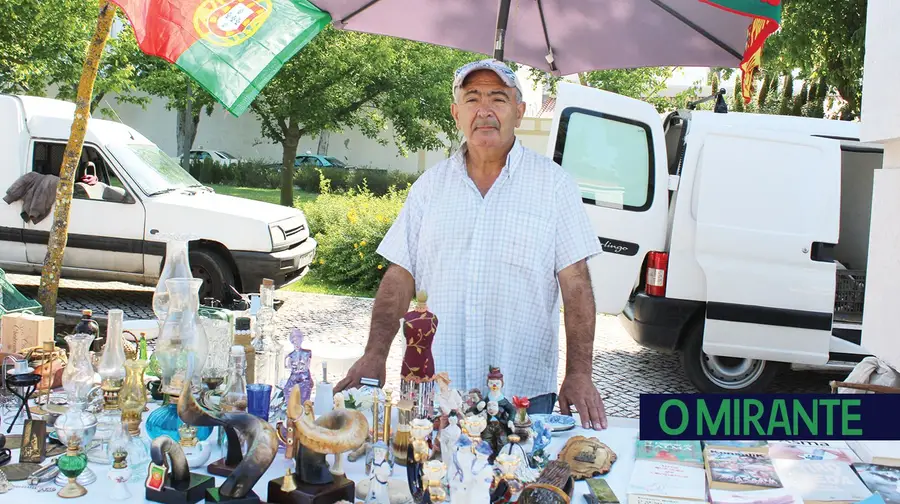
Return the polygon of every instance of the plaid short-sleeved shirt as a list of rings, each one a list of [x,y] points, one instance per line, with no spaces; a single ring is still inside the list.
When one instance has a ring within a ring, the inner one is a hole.
[[[429,309],[438,317],[438,326],[433,345],[436,372],[447,371],[455,389],[465,390],[485,387],[489,366],[499,366],[504,376],[504,394],[531,397],[557,391],[558,339],[560,321],[558,271],[580,260],[601,253],[600,243],[584,209],[577,184],[556,162],[523,146],[517,139],[499,176],[484,198],[468,174],[465,162],[465,144],[453,156],[425,171],[412,186],[403,208],[376,251],[387,260],[408,270],[415,279],[416,289],[427,291]]]

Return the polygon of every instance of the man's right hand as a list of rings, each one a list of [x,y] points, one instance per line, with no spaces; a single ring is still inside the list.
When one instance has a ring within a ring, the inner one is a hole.
[[[361,387],[360,380],[363,378],[373,378],[378,379],[382,387],[384,386],[386,377],[386,358],[376,355],[365,354],[358,359],[350,369],[347,374],[334,388],[335,393],[340,392],[348,388]]]

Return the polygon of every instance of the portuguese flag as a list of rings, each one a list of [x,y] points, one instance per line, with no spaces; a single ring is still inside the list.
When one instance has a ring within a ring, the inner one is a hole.
[[[109,0],[124,11],[131,23],[139,46],[143,52],[173,63],[191,77],[235,116],[241,115],[264,87],[289,59],[331,22],[331,16],[305,0]]]
[[[762,50],[765,40],[780,27],[781,19],[781,0],[699,0],[725,10],[752,18],[748,27],[747,42],[740,67],[742,71],[742,95],[746,103],[750,102],[752,95],[752,81],[754,72],[761,62]]]

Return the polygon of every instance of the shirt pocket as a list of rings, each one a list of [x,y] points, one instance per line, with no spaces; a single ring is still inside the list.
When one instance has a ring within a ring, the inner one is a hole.
[[[517,211],[510,214],[509,219],[504,219],[504,228],[498,230],[499,246],[498,256],[503,263],[532,272],[539,272],[553,269],[552,254],[554,239],[548,217],[537,213]]]

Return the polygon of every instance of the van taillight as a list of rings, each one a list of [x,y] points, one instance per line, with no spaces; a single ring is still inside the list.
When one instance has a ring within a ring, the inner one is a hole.
[[[666,278],[668,262],[668,253],[664,252],[649,252],[647,260],[646,281],[646,294],[653,296],[665,296]]]

